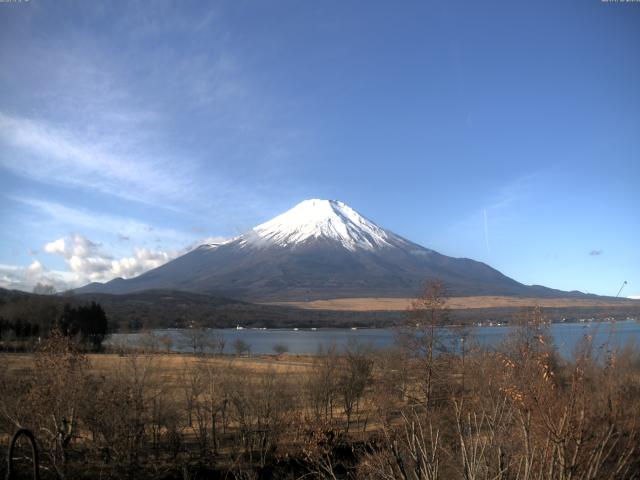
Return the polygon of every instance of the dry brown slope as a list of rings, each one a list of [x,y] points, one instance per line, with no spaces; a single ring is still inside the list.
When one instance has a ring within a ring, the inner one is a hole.
[[[582,307],[636,306],[640,306],[640,301],[625,299],[599,299],[551,298],[535,298],[492,296],[469,296],[467,297],[452,297],[447,300],[447,306],[452,309],[477,309],[512,307],[525,307],[536,306],[551,308]],[[393,311],[406,310],[410,305],[412,298],[343,298],[337,299],[318,300],[305,302],[274,302],[270,304],[293,306],[305,309],[320,310],[349,311]]]

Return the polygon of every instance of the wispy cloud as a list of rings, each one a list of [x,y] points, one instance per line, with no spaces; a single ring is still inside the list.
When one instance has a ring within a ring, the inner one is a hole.
[[[183,3],[157,1],[151,9],[146,2],[133,1],[127,3],[127,15],[117,15],[120,19],[119,25],[127,35],[132,35],[138,38],[147,38],[170,33],[196,33],[211,25],[220,14],[220,9],[219,5],[208,3],[200,5],[205,9],[190,10]],[[103,14],[100,8],[95,14]],[[116,10],[121,11],[123,6],[118,6]]]
[[[18,174],[46,183],[55,182],[85,189],[89,188],[127,199],[164,206],[170,201],[190,199],[195,184],[187,176],[175,171],[170,161],[157,158],[150,159],[135,149],[125,151],[119,145],[117,139],[104,137],[92,139],[82,138],[70,131],[61,129],[41,120],[32,120],[7,115],[0,112],[0,141],[11,148],[11,153],[1,157],[0,161],[2,166]]]
[[[522,199],[527,197],[531,192],[534,187],[534,183],[541,178],[541,173],[530,173],[516,178],[502,186],[497,192],[493,199],[489,201],[487,206],[485,208],[488,210],[498,210],[509,206]]]
[[[604,253],[602,249],[594,249],[589,252],[590,257],[591,256],[599,256],[603,254]]]
[[[66,22],[58,10],[44,6],[34,9],[34,18],[13,27],[14,40],[21,48],[0,48],[0,62],[12,67],[0,70],[0,86],[11,101],[5,102],[0,113],[0,167],[37,182],[99,192],[165,209],[211,216],[212,211],[224,218],[223,205],[230,210],[254,209],[262,204],[260,190],[235,173],[235,166],[259,161],[282,142],[283,136],[270,114],[268,98],[258,90],[234,45],[228,40],[226,29],[217,22],[221,7],[217,5],[185,5],[162,1],[152,9],[136,1],[119,7],[89,3],[74,7],[72,15],[84,18],[82,23],[68,22],[69,28],[43,42],[41,36],[30,34],[37,25]],[[108,17],[113,35],[107,42],[101,35],[90,35],[76,25],[104,22]],[[176,42],[157,41],[174,34]]]
[[[518,177],[500,187],[497,191],[486,199],[484,203],[476,206],[468,211],[466,215],[454,221],[447,229],[447,237],[456,236],[472,236],[477,239],[478,255],[491,254],[491,246],[490,225],[494,230],[500,230],[501,226],[505,224],[512,208],[530,195],[533,183],[540,176],[537,174],[531,174]],[[494,234],[494,239],[500,236]],[[434,242],[439,241],[436,236]]]
[[[169,244],[182,246],[190,244],[197,240],[198,236],[192,232],[185,232],[175,229],[155,226],[133,218],[91,211],[68,206],[55,202],[34,198],[9,196],[10,199],[34,209],[38,214],[36,224],[40,225],[48,223],[54,223],[58,230],[88,231],[117,236],[119,240],[133,239],[137,242],[147,239],[152,231],[155,238],[159,238]]]

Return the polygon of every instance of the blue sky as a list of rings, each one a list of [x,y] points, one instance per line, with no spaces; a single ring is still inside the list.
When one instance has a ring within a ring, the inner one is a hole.
[[[625,279],[624,295],[640,295],[640,4],[589,1],[486,2],[161,2],[60,2],[33,0],[0,5],[0,286],[30,290],[36,282],[53,283],[60,289],[90,281],[135,275],[182,253],[206,239],[232,237],[310,197],[340,199],[379,224],[440,253],[483,261],[524,283],[614,296]]]

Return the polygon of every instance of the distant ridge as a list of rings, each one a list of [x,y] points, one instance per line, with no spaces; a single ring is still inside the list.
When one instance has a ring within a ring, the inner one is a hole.
[[[101,293],[122,294],[154,289],[176,290],[225,296],[251,301],[307,301],[327,299],[362,297],[400,298],[416,296],[426,279],[438,279],[444,282],[449,296],[510,296],[552,298],[594,298],[598,296],[552,289],[542,286],[526,286],[483,263],[465,258],[453,258],[416,244],[375,224],[341,201],[312,199],[302,202],[286,212],[226,242],[202,245],[194,250],[159,267],[131,279],[118,278],[104,284],[92,283],[78,289],[76,293]]]

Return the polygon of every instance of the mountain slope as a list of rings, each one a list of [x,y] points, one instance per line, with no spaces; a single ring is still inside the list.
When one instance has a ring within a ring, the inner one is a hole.
[[[448,257],[416,244],[380,227],[340,201],[315,199],[302,202],[290,210],[229,241],[220,244],[204,245],[162,266],[131,279],[115,279],[105,284],[89,284],[76,292],[127,293],[151,289],[170,289],[229,296],[254,301],[275,301],[359,297],[414,297],[426,279],[437,278],[444,282],[450,295],[496,295],[545,297],[583,295],[576,292],[568,293],[537,286],[525,286],[483,263],[468,259]]]

